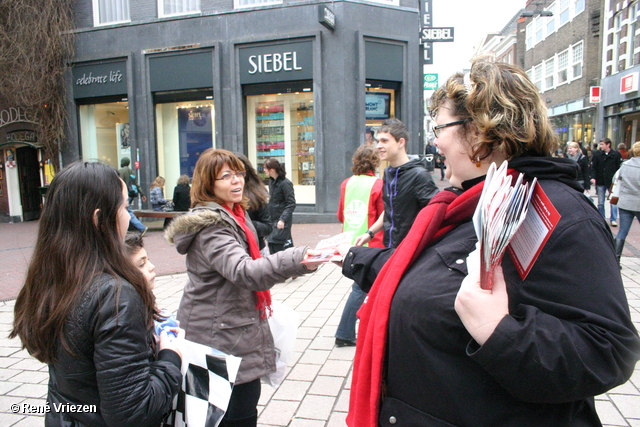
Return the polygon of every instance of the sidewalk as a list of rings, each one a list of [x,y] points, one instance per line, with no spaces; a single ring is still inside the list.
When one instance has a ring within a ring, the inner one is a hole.
[[[275,390],[268,386],[263,386],[259,407],[259,426],[324,427],[343,426],[348,408],[352,363],[355,351],[354,347],[334,348],[334,334],[352,282],[341,275],[339,269],[333,265],[324,265],[314,273],[276,286],[272,289],[274,298],[295,309],[301,315],[294,356],[290,363],[285,381]],[[30,404],[41,407],[46,399],[48,375],[46,366],[32,359],[25,351],[21,351],[19,340],[0,339],[0,426],[43,426],[42,415],[29,415],[11,412],[11,404]],[[597,397],[596,406],[604,426],[640,426],[640,366],[637,367],[630,381],[606,394]],[[640,329],[640,262],[635,258],[624,257],[622,273],[636,327]],[[159,307],[177,311],[186,274],[176,274],[157,278],[155,290]],[[0,302],[0,329],[5,338],[11,326],[14,301]]]

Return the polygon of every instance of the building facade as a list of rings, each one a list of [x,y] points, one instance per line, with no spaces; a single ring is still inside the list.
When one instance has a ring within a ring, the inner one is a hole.
[[[521,15],[518,24],[517,64],[527,71],[530,78],[539,88],[542,98],[546,101],[550,117],[563,148],[567,141],[575,141],[581,143],[585,148],[593,145],[597,138],[597,105],[590,103],[590,86],[599,86],[600,80],[601,47],[600,28],[601,22],[602,0],[547,0],[537,1],[529,0],[525,8],[525,14]]]
[[[638,85],[640,70],[640,6],[638,1],[620,0],[605,0],[604,5],[603,34],[602,47],[603,51],[602,70],[602,100],[600,109],[601,125],[604,131],[602,136],[611,138],[614,147],[623,142],[629,148],[640,139],[640,130],[638,126],[640,118],[640,94],[638,90]]]
[[[138,173],[144,191],[158,174],[166,179],[165,194],[168,198],[180,174],[191,175],[199,153],[212,146],[246,154],[261,174],[264,161],[272,156],[286,165],[287,175],[294,184],[297,202],[296,219],[311,222],[334,221],[341,181],[350,174],[352,152],[364,141],[365,128],[378,126],[386,117],[399,117],[410,128],[409,152],[419,152],[422,84],[417,30],[419,19],[417,0],[381,1],[336,1],[328,3],[314,1],[186,0],[83,0],[76,2],[76,53],[67,80],[70,121],[69,143],[62,155],[64,164],[80,159],[96,159],[118,167],[123,157],[128,157]]]

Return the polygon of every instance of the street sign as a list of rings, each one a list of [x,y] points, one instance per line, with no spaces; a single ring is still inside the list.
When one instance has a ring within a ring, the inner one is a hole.
[[[599,86],[591,86],[590,89],[590,103],[600,103],[601,101],[601,87]]]
[[[436,90],[438,87],[438,74],[431,74],[427,73],[425,74],[424,75],[424,90]]]
[[[454,42],[454,27],[442,27],[440,28],[432,27],[430,28],[423,28],[421,31],[421,43],[430,42]]]

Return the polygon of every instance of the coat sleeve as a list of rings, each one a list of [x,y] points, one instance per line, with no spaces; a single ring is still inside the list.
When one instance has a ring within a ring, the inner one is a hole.
[[[276,284],[294,276],[299,276],[311,272],[301,263],[306,247],[299,247],[289,248],[266,257],[253,260],[248,253],[244,242],[239,241],[236,233],[231,227],[222,225],[208,227],[197,236],[201,241],[203,254],[206,254],[206,262],[210,270],[218,273],[231,283],[237,286],[254,291],[260,291],[269,289]]]
[[[271,221],[268,209],[266,205],[263,208],[255,212],[251,220],[258,234],[258,238],[265,238],[271,233],[272,229]]]
[[[343,275],[355,281],[360,286],[363,291],[368,292],[372,286],[379,273],[386,262],[390,258],[394,251],[392,248],[380,248],[353,246],[346,255],[343,264],[342,271]]]
[[[344,224],[344,204],[346,189],[347,184],[349,179],[347,179],[342,182],[340,190],[340,196],[338,208],[337,213],[337,217],[339,221],[339,222]]]
[[[548,241],[526,280],[522,281],[510,261],[503,263],[509,296],[510,315],[506,316],[481,348],[472,340],[466,353],[479,363],[513,396],[527,402],[558,403],[580,400],[601,394],[623,383],[629,378],[640,355],[640,341],[632,322],[610,235],[604,223],[600,224],[591,219],[574,223]]]
[[[134,425],[139,427],[159,425],[163,417],[171,410],[173,398],[180,388],[182,380],[180,369],[181,362],[178,354],[170,350],[161,350],[157,361],[150,361],[151,350],[142,300],[138,293],[130,284],[123,282],[119,293],[115,285],[107,285],[100,293],[99,309],[92,316],[92,321],[94,344],[94,361],[96,369],[96,377],[100,394],[100,410],[108,426]]]
[[[283,203],[284,205],[284,209],[279,219],[283,221],[286,225],[291,224],[292,219],[292,215],[296,207],[296,202],[294,190],[293,185],[291,181],[286,179],[281,183],[281,188],[283,192],[284,199]]]
[[[433,196],[439,191],[431,176],[429,172],[425,168],[425,170],[421,172],[417,181],[414,185],[415,190],[416,194],[416,199],[420,208],[421,209],[427,205],[430,201]]]

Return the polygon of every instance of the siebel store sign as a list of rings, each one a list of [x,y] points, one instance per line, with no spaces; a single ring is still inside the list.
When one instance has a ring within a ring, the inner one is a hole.
[[[300,42],[278,44],[255,47],[239,48],[240,69],[240,83],[244,84],[298,80],[312,80],[312,41]]]

